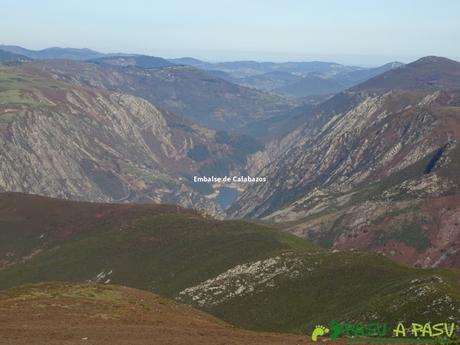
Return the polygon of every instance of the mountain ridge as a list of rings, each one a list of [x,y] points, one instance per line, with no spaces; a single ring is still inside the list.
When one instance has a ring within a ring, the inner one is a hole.
[[[0,49],[0,62],[22,62],[30,60],[29,58],[23,55],[14,53]]]
[[[103,56],[104,54],[98,52],[87,48],[69,48],[53,47],[47,48],[40,50],[32,50],[24,48],[19,46],[9,45],[5,45],[1,44],[0,49],[25,56],[32,59],[62,59],[66,58],[70,59],[83,60],[95,58]]]
[[[390,71],[382,75],[377,76],[351,89],[354,91],[377,90],[399,89],[424,90],[428,89],[445,88],[453,89],[460,88],[460,62],[442,57],[432,56],[427,56],[413,62]]]

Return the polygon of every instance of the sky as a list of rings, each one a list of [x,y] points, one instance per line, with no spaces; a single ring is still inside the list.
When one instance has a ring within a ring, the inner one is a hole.
[[[107,0],[0,0],[0,43],[18,45],[31,49],[41,49],[53,46],[87,48],[103,52],[120,52],[146,54],[170,58],[188,56],[213,61],[240,60],[275,61],[303,61],[320,60],[359,65],[376,65],[392,61],[408,62],[427,55],[438,55],[460,60],[460,0],[454,0],[230,0],[131,0],[127,1]]]

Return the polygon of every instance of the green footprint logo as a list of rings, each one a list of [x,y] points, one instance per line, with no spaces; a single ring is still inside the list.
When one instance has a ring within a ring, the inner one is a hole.
[[[313,331],[311,337],[312,341],[316,342],[318,337],[318,336],[322,336],[328,333],[329,333],[330,330],[326,327],[321,325],[317,325]]]

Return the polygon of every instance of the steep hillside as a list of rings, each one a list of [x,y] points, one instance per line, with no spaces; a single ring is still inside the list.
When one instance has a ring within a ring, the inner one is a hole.
[[[51,281],[95,282],[126,285],[155,292],[195,306],[235,325],[245,328],[258,330],[292,332],[304,334],[318,323],[340,320],[384,320],[389,323],[401,320],[425,320],[458,318],[460,310],[459,272],[455,270],[419,270],[398,265],[379,255],[348,251],[324,251],[301,239],[260,225],[239,221],[218,221],[203,217],[193,211],[170,206],[142,205],[113,205],[78,203],[17,194],[3,194],[0,200],[0,256],[2,263],[0,274],[0,288],[6,288],[30,282]]]
[[[380,184],[348,193],[339,193],[331,195],[319,193],[313,198],[296,202],[287,209],[274,214],[274,219],[281,222],[280,227],[289,232],[314,241],[326,247],[342,249],[356,248],[364,250],[372,250],[409,265],[420,267],[460,267],[460,259],[458,247],[460,239],[460,194],[435,197],[433,191],[441,181],[434,175],[427,178],[412,182],[405,182],[392,188],[386,189]],[[291,217],[297,220],[288,222]]]
[[[110,92],[98,89],[81,87],[57,80],[45,72],[27,69],[23,65],[0,68],[0,190],[33,193],[72,199],[98,201],[150,201],[175,203],[185,206],[207,209],[213,213],[218,211],[214,204],[202,194],[210,194],[212,190],[197,190],[192,181],[194,175],[221,162],[226,162],[224,174],[245,163],[245,153],[240,153],[233,143],[217,142],[217,133],[190,123],[173,114],[161,111],[144,99],[125,94]]]
[[[163,344],[174,345],[195,344],[264,345],[262,344],[293,345],[308,344],[307,337],[245,331],[237,329],[211,316],[187,306],[176,303],[147,292],[113,285],[48,283],[23,286],[0,292],[0,344],[17,345],[55,345],[87,343],[105,345],[140,345]]]
[[[236,130],[242,128],[248,123],[280,114],[298,104],[277,96],[240,86],[212,76],[201,70],[187,66],[178,66],[149,69],[130,66],[121,67],[105,64],[83,63],[68,61],[42,61],[28,64],[26,68],[46,70],[54,74],[58,78],[83,86],[88,86],[102,88],[113,91],[122,92],[141,97],[161,107],[191,120],[196,123],[212,128],[230,130]]]
[[[377,76],[357,86],[354,90],[378,90],[401,89],[437,89],[441,88],[454,89],[460,88],[460,63],[456,61],[441,57],[429,56],[420,59],[414,62],[388,72],[383,75]]]
[[[460,162],[460,123],[459,92],[451,89],[457,82],[460,64],[449,61],[450,73],[445,72],[444,61],[440,67],[436,59],[427,58],[386,73],[372,82],[384,81],[381,88],[364,89],[367,83],[331,98],[305,117],[304,124],[290,132],[282,141],[268,147],[284,148],[283,152],[265,153],[272,158],[257,174],[269,177],[269,183],[248,188],[228,211],[234,216],[264,217],[279,221],[295,221],[311,215],[333,212],[340,206],[346,205],[350,198],[361,190],[375,183],[381,183],[379,192],[371,192],[361,197],[362,207],[356,214],[372,208],[364,203],[372,198],[384,201],[398,197],[409,199],[430,198],[459,193],[460,181],[457,173]],[[433,71],[432,86],[426,87],[410,84],[389,91],[385,85],[396,85],[402,73],[407,80],[415,80],[427,70]],[[333,234],[315,234],[321,236],[333,237],[326,242],[333,246],[343,236],[351,236],[339,218],[330,218],[334,223]],[[423,265],[439,264],[435,255]],[[306,234],[310,228],[306,224],[303,230],[299,227],[294,231]],[[381,246],[388,245],[392,238],[383,236]],[[418,262],[427,258],[415,255],[409,262]],[[427,244],[429,249],[437,245],[434,241]],[[426,229],[428,238],[435,236]],[[385,210],[389,212],[393,207],[391,203]],[[452,228],[446,227],[442,232],[450,232]],[[432,65],[427,66],[425,61],[432,61]],[[409,189],[420,193],[407,193]],[[407,77],[407,70],[413,72]],[[405,231],[402,222],[399,226]]]

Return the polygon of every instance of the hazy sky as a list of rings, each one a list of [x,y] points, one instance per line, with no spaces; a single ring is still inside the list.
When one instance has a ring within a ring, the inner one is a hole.
[[[377,64],[393,60],[408,61],[427,55],[437,55],[460,59],[460,0],[323,0],[164,0],[158,1],[136,0],[124,1],[110,0],[28,0],[0,0],[0,43],[21,45],[34,50],[52,46],[75,47],[87,47],[104,52],[121,52],[140,53],[168,57],[192,56],[210,60],[254,59],[279,61],[316,59],[358,64]]]

